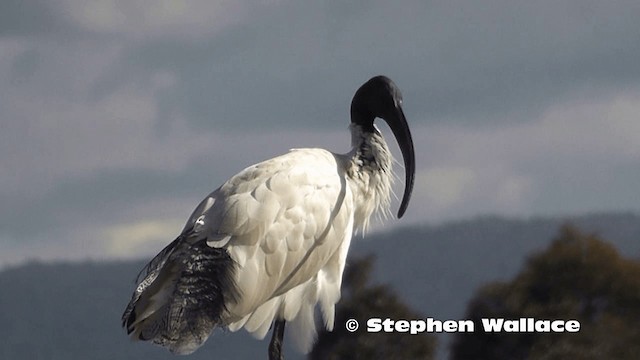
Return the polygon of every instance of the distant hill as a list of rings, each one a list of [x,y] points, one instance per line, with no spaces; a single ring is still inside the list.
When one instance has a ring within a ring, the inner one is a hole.
[[[130,341],[120,323],[120,318],[135,286],[133,280],[144,262],[111,262],[107,263],[42,264],[34,263],[4,271],[0,275],[0,359],[5,360],[81,360],[148,359],[161,360],[188,358],[174,356],[164,349],[149,344]],[[188,357],[191,360],[234,359],[252,359],[266,354],[267,342],[256,341],[243,331],[236,334],[219,331],[201,350]]]
[[[547,246],[562,223],[568,221],[586,232],[596,232],[612,243],[626,256],[637,257],[640,253],[640,216],[633,214],[598,214],[567,219],[549,218],[536,218],[521,220],[487,217],[435,226],[409,227],[372,235],[363,240],[358,237],[352,244],[352,256],[374,253],[377,257],[375,282],[389,283],[411,306],[426,316],[442,319],[462,319],[467,302],[478,287],[485,282],[507,279],[515,275],[528,255]],[[49,264],[32,263],[0,272],[0,359],[34,359],[63,360],[86,359],[177,359],[163,349],[143,343],[131,343],[120,326],[120,317],[134,287],[133,280],[144,261],[132,262]],[[256,341],[244,332],[232,333],[220,331],[189,359],[246,359],[266,357],[267,341]],[[288,359],[302,358],[289,349],[286,354]],[[446,339],[439,345],[446,346]]]
[[[610,213],[574,217],[558,218],[507,219],[500,217],[484,217],[441,225],[403,228],[392,232],[368,237],[363,240],[352,242],[353,249],[349,256],[370,253],[378,255],[375,270],[376,281],[390,283],[409,305],[423,313],[427,317],[443,320],[448,319],[463,319],[466,305],[480,285],[492,281],[509,279],[516,275],[528,256],[547,247],[563,223],[571,223],[586,233],[596,233],[617,247],[623,256],[640,258],[640,215],[628,213]],[[445,334],[439,336],[439,354],[446,353],[450,337]]]

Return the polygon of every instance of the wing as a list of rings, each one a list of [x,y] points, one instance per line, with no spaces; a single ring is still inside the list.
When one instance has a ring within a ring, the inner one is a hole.
[[[343,173],[341,159],[330,152],[319,149],[300,149],[245,169],[227,182],[203,201],[188,221],[185,230],[207,241],[208,245],[215,248],[225,248],[237,265],[235,280],[240,300],[234,304],[228,304],[229,323],[239,320],[270,299],[283,294],[315,277],[340,247],[346,237],[351,235],[353,199]]]
[[[235,330],[243,326],[262,338],[276,315],[287,319],[302,318],[306,323],[313,322],[313,307],[320,300],[327,325],[333,322],[333,306],[338,299],[342,272],[353,225],[353,200],[343,172],[344,166],[340,156],[320,149],[300,149],[249,167],[230,179],[201,202],[188,220],[180,236],[153,259],[142,272],[143,276],[123,316],[123,323],[134,338],[153,341],[177,353],[190,353],[202,344],[216,326],[225,325]],[[306,311],[304,317],[297,317],[303,307]]]

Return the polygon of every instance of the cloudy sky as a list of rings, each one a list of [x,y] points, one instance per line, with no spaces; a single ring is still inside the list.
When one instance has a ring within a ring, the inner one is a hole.
[[[154,253],[175,236],[198,201],[230,176],[248,165],[298,147],[324,147],[339,153],[349,151],[348,108],[355,89],[373,75],[387,74],[401,87],[417,151],[416,193],[405,218],[385,225],[432,224],[486,214],[514,216],[563,215],[612,210],[640,211],[640,3],[636,1],[338,1],[310,2],[283,0],[153,1],[6,0],[0,6],[0,266],[32,259],[69,259],[134,257]]]

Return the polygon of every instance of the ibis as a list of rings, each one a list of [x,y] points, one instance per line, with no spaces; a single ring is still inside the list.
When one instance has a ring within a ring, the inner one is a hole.
[[[180,235],[155,256],[140,272],[137,285],[122,317],[123,326],[133,339],[147,341],[160,345],[177,354],[189,354],[201,346],[217,327],[234,331],[243,328],[261,340],[273,328],[268,351],[269,359],[282,359],[285,324],[289,325],[296,344],[301,351],[308,352],[316,336],[315,314],[318,307],[325,328],[333,330],[335,306],[339,300],[343,272],[353,233],[366,230],[372,213],[388,216],[394,176],[392,169],[393,157],[380,131],[374,124],[376,117],[385,120],[396,139],[404,160],[405,176],[404,192],[397,216],[402,217],[408,206],[414,183],[415,163],[413,141],[403,110],[401,90],[387,76],[376,76],[367,81],[355,92],[350,109],[351,150],[344,155],[317,148],[294,149],[283,155],[258,163],[239,172],[202,200],[187,221]]]

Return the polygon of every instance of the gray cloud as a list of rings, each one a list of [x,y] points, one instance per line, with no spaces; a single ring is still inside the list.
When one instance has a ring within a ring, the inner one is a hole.
[[[400,83],[408,95],[407,102],[420,121],[471,124],[530,120],[552,104],[578,96],[600,97],[603,92],[637,85],[640,74],[636,61],[640,56],[640,27],[635,20],[640,13],[640,8],[635,3],[567,2],[538,2],[530,4],[494,1],[478,3],[444,2],[364,5],[279,3],[272,10],[253,14],[244,23],[228,27],[213,37],[197,42],[186,42],[179,38],[164,37],[129,45],[113,72],[105,75],[111,85],[98,84],[102,92],[113,91],[121,81],[150,77],[154,72],[165,71],[176,74],[179,80],[175,86],[161,94],[166,114],[182,113],[199,129],[215,129],[219,131],[252,130],[256,123],[236,119],[265,119],[269,127],[320,128],[342,126],[354,86],[374,73],[388,73]]]
[[[0,36],[41,35],[45,35],[55,29],[64,28],[64,26],[60,26],[60,20],[51,7],[53,4],[47,1],[32,1],[28,3],[18,0],[7,0],[0,3]]]

